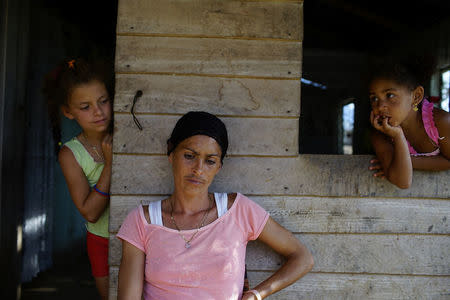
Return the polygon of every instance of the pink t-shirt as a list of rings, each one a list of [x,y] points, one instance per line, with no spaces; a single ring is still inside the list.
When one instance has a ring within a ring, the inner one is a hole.
[[[142,205],[138,207],[129,213],[122,225],[117,236],[135,246],[146,254],[145,263],[144,300],[156,299],[160,300],[169,299],[214,299],[218,300],[241,299],[244,280],[245,258],[246,247],[248,241],[257,239],[270,216],[263,208],[243,195],[238,193],[234,203],[226,213],[213,222],[201,228],[192,241],[190,248],[185,248],[185,242],[176,230],[148,223],[145,218]],[[180,231],[188,240],[197,229]]]

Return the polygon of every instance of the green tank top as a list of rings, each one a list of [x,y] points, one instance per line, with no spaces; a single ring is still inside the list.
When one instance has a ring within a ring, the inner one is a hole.
[[[63,145],[67,146],[71,150],[75,157],[78,163],[81,167],[86,177],[91,188],[97,183],[100,176],[104,167],[104,163],[97,163],[88,152],[76,137],[74,137]],[[96,223],[87,222],[86,225],[87,230],[91,233],[103,237],[108,238],[109,236],[108,226],[109,222],[109,203]]]

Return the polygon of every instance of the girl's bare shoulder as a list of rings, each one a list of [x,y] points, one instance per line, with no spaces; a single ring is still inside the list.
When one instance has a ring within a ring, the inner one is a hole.
[[[450,113],[438,108],[435,108],[433,112],[434,120],[436,126],[440,134],[444,133],[449,134],[450,132]]]
[[[440,148],[441,153],[445,158],[450,159],[450,113],[440,109],[436,109],[434,113],[434,118],[436,127],[438,131],[440,138],[439,142]]]
[[[73,172],[82,172],[82,170],[79,164],[76,159],[74,154],[70,148],[66,146],[63,146],[60,150],[58,154],[58,160],[63,172],[68,171]]]
[[[66,146],[62,146],[58,154],[58,159],[61,163],[61,161],[65,161],[72,158],[75,159],[75,158],[71,150]]]

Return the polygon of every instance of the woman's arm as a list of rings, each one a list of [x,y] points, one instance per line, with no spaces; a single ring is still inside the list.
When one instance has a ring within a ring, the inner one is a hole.
[[[407,142],[402,130],[399,126],[397,127],[390,126],[387,119],[384,119],[380,124],[377,118],[371,112],[371,123],[376,130],[372,132],[371,139],[377,158],[381,165],[385,176],[390,182],[401,188],[409,188],[412,183],[412,165]],[[392,142],[388,141],[392,138]]]
[[[118,284],[118,300],[141,300],[143,289],[145,261],[145,254],[139,249],[126,241],[122,240],[122,257],[119,271]]]
[[[290,232],[269,217],[269,218],[263,230],[259,236],[258,239],[266,244],[279,254],[285,257],[286,261],[283,266],[270,277],[252,289],[257,290],[263,298],[264,298],[280,290],[293,283],[310,271],[313,267],[314,263],[312,255],[304,245]],[[241,299],[257,299],[252,293],[246,292]]]
[[[72,199],[75,205],[85,219],[90,222],[95,223],[101,215],[109,202],[109,198],[102,195],[93,190],[91,190],[86,177],[83,171],[76,160],[71,150],[67,147],[63,147],[60,152],[58,158],[63,173]],[[111,140],[106,140],[106,138],[102,146],[104,152],[105,162],[104,167],[97,183],[97,187],[100,191],[109,192],[111,175],[112,163]]]

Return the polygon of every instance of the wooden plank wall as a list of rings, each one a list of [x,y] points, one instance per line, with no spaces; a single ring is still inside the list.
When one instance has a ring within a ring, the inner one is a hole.
[[[274,295],[269,299],[391,299],[424,298],[443,299],[449,297],[450,268],[448,250],[450,246],[448,221],[450,210],[450,172],[434,173],[415,172],[413,188],[400,190],[385,182],[374,180],[367,169],[370,156],[298,155],[298,120],[300,113],[300,88],[303,30],[303,1],[277,0],[272,1],[170,0],[119,0],[117,29],[114,158],[110,223],[111,241],[110,248],[111,300],[116,298],[118,267],[120,263],[121,245],[115,236],[126,214],[138,204],[158,200],[172,192],[172,182],[170,168],[165,154],[166,140],[177,119],[189,110],[204,110],[218,115],[228,126],[231,144],[229,154],[211,189],[224,192],[238,191],[249,196],[269,211],[272,217],[290,230],[311,249],[316,263],[312,272],[286,290]],[[255,242],[248,245],[247,261],[251,285],[255,285],[279,266],[282,260],[263,245]],[[144,93],[136,105],[137,116],[144,129],[138,130],[129,113],[134,95],[139,88]]]

